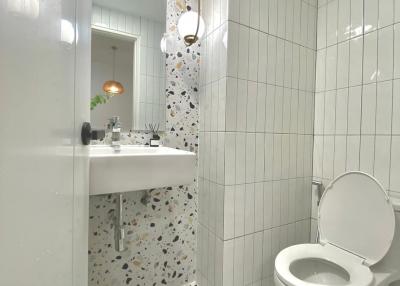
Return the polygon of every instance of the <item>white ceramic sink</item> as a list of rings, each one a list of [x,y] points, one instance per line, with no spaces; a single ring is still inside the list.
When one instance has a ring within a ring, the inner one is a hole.
[[[122,145],[120,151],[116,152],[113,147],[105,145],[92,145],[90,148],[90,195],[95,195],[133,191],[189,184],[193,183],[196,173],[196,157],[195,153],[164,147],[152,147],[129,145]]]

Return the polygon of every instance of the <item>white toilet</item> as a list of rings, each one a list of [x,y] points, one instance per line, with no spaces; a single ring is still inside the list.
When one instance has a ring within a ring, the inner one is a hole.
[[[376,179],[369,175],[361,172],[349,172],[338,177],[328,186],[321,200],[318,211],[318,225],[320,236],[320,244],[302,244],[289,247],[281,251],[275,259],[275,286],[316,286],[320,285],[375,286],[400,286],[400,200],[390,200],[386,192]]]

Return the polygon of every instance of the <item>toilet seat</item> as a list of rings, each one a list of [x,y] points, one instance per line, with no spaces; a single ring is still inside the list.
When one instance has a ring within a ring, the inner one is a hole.
[[[395,226],[394,210],[386,192],[376,179],[366,173],[358,172],[350,172],[337,177],[327,188],[321,199],[318,211],[318,227],[320,235],[320,244],[305,244],[289,247],[280,252],[275,261],[275,276],[283,283],[288,286],[310,286],[327,285],[368,286],[372,284],[373,276],[369,266],[376,264],[385,256],[393,241]],[[341,282],[335,283],[335,279]]]
[[[386,254],[391,246],[394,237],[395,227],[395,215],[394,210],[387,193],[379,182],[373,177],[365,173],[356,171],[346,173],[341,175],[332,181],[326,189],[321,199],[318,211],[318,227],[320,235],[320,241],[324,244],[331,244],[365,259],[363,263],[369,266],[374,265],[382,259]]]
[[[312,244],[302,244],[289,247],[280,252],[276,259],[275,266],[275,274],[286,286],[307,286],[330,285],[328,284],[319,284],[307,282],[296,277],[292,272],[290,268],[294,262],[304,259],[320,259],[332,263],[346,271],[349,276],[349,282],[343,285],[350,286],[370,286],[373,280],[373,275],[369,267],[362,264],[363,259],[354,255],[348,253],[336,247],[328,245]]]

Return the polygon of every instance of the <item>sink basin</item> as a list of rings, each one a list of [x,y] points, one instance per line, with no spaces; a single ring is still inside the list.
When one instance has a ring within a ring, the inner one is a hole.
[[[152,147],[129,145],[122,145],[120,151],[116,151],[113,147],[106,145],[91,145],[90,150],[90,195],[95,195],[124,192],[143,190],[164,187],[191,184],[196,176],[196,154],[191,152],[184,151],[166,147]]]

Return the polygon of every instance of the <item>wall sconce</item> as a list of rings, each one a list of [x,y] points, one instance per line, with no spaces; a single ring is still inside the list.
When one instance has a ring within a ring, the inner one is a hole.
[[[187,11],[181,15],[178,21],[178,30],[179,34],[184,40],[186,46],[190,46],[197,42],[203,35],[205,31],[205,25],[203,20],[200,14],[200,4],[201,0],[198,0],[198,9],[199,13],[193,11]]]

